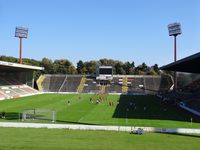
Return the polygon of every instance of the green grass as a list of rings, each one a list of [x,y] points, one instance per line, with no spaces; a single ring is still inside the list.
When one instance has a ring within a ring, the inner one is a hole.
[[[42,109],[46,108],[55,110],[57,115],[56,119],[57,119],[56,123],[75,123],[86,124],[109,125],[138,126],[160,127],[167,128],[200,128],[200,119],[197,117],[187,112],[180,109],[175,106],[169,105],[166,106],[162,104],[158,98],[154,96],[141,96],[109,95],[105,101],[99,104],[96,104],[96,100],[98,96],[87,94],[83,95],[79,94],[69,94],[65,95],[59,94],[45,94],[41,95],[38,95],[27,97],[20,98],[12,100],[5,100],[0,102],[0,113],[5,110],[6,114],[6,119],[0,119],[0,121],[22,122],[18,119],[19,117],[19,113],[21,113],[26,109],[36,109],[40,108]],[[136,109],[129,106],[130,102],[133,102],[137,105]],[[109,107],[109,101],[112,101],[114,105]],[[193,122],[191,126],[190,120],[191,116],[193,118]],[[147,111],[143,109],[144,105],[148,106],[147,107]],[[94,103],[89,102],[92,96]],[[45,122],[41,120],[39,120],[34,122]],[[70,105],[68,105],[67,101],[70,101]],[[117,106],[117,101],[120,103]],[[129,108],[129,111],[126,109]],[[164,108],[166,109],[164,112]]]
[[[53,129],[39,129],[17,128],[0,128],[0,149],[5,150],[81,150],[79,149],[86,150],[124,150],[122,149],[131,150],[191,150],[195,150],[199,149],[200,136],[184,135],[163,134],[155,133],[144,133],[144,135],[140,135],[130,134],[126,132],[99,131],[83,131],[75,130]]]

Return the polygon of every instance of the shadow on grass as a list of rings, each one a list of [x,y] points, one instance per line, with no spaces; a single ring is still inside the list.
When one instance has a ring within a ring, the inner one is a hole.
[[[166,103],[162,102],[162,100],[155,96],[152,96],[148,95],[142,96],[136,95],[138,96],[125,95],[121,95],[119,99],[118,103],[112,117],[115,118],[126,118],[135,119],[164,120],[181,121],[186,122],[190,122],[192,117],[192,121],[200,123],[200,117],[197,116],[184,110],[177,106],[169,103]]]
[[[78,122],[72,121],[68,121],[56,120],[57,123],[61,123],[72,124],[76,124],[89,125],[100,125],[98,124],[88,123]]]
[[[9,120],[16,120],[20,119],[20,115],[21,117],[20,113],[16,112],[0,112],[0,119]],[[5,113],[5,114],[4,115],[4,113]]]

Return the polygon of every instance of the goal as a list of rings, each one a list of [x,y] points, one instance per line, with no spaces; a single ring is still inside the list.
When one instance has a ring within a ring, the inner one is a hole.
[[[55,122],[56,120],[56,111],[51,109],[26,109],[28,110],[24,110],[22,114],[22,121],[23,121],[30,120],[28,121],[35,120],[47,121]]]

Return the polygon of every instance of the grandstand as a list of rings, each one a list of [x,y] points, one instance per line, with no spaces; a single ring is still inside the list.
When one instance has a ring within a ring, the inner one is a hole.
[[[183,87],[179,88],[179,90],[180,88],[182,92],[191,93],[199,92],[200,90],[200,79],[196,79],[198,80],[195,80],[188,84]]]
[[[34,70],[43,70],[43,68],[41,67],[32,66],[19,64],[15,63],[6,62],[4,61],[0,61],[0,99],[7,99],[20,97],[40,93],[32,87],[34,87],[34,81],[33,74]]]
[[[44,92],[58,92],[60,88],[66,77],[66,75],[51,75],[48,74],[41,76],[39,79],[37,83],[39,83],[37,84],[41,83],[42,89]],[[40,79],[43,78],[42,81]]]
[[[123,75],[113,75],[112,80],[109,80],[109,82],[103,82],[103,83],[97,80],[96,77],[88,75],[89,76],[81,75],[55,75],[43,74],[39,79],[39,81],[42,77],[43,79],[42,83],[41,81],[42,91],[47,92],[70,92],[75,93],[73,92],[84,93],[94,93],[104,90],[102,91],[107,93],[132,94],[156,94],[159,92],[165,92],[169,90],[172,85],[172,82],[171,77],[167,76],[147,76],[131,75],[127,76]],[[39,83],[38,86],[39,88]],[[102,88],[103,85],[103,90]]]
[[[66,75],[65,79],[60,87],[59,92],[77,92],[78,87],[80,83],[82,76],[78,75],[70,76],[72,75]]]
[[[200,74],[199,76],[200,71],[198,67],[196,67],[200,65],[200,53],[198,53],[182,59],[174,63],[169,64],[160,68],[163,70],[165,70],[176,71],[186,73],[195,73],[194,75],[192,74],[187,74],[185,78],[186,79],[178,79],[178,83],[179,87],[173,91],[170,92],[161,96],[165,97],[163,98],[172,101],[179,106],[184,109],[199,116],[200,116],[200,100],[199,102],[200,96]],[[179,82],[184,82],[186,83],[182,86],[179,85],[183,85]],[[187,80],[190,82],[185,82],[185,80]],[[194,77],[195,75],[195,79]]]
[[[112,81],[111,82],[110,86],[107,88],[107,92],[110,93],[122,93],[122,88],[120,83],[121,83],[122,78],[115,76],[114,76]]]
[[[87,76],[86,79],[83,90],[82,92],[85,93],[95,93],[99,91],[100,91],[100,86],[101,85],[97,84],[95,77],[89,76]]]

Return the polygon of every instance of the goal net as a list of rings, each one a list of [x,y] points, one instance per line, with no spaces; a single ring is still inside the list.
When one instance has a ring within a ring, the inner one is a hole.
[[[49,122],[47,121],[55,122],[56,120],[56,114],[55,110],[47,109],[27,109],[29,110],[24,110],[22,114],[22,121],[31,120],[38,120],[45,121]]]

